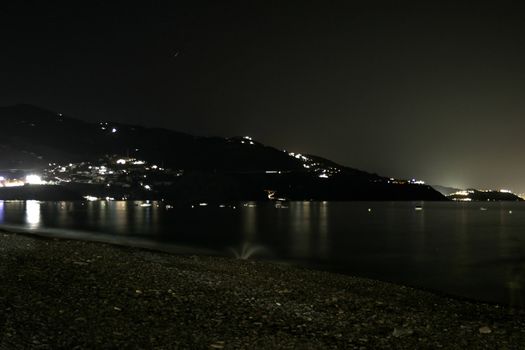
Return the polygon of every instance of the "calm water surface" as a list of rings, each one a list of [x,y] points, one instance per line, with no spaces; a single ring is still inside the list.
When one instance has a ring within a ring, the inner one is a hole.
[[[236,203],[236,208],[213,205],[167,209],[163,203],[153,202],[151,207],[142,207],[140,202],[72,202],[0,201],[0,224],[22,226],[27,229],[36,230],[59,228],[74,232],[89,232],[95,235],[110,235],[116,239],[139,238],[167,245],[171,244],[210,249],[232,255],[234,250],[239,253],[243,246],[255,252],[253,257],[289,261],[335,271],[405,284],[476,299],[510,304],[523,307],[525,300],[525,203],[363,202],[287,202],[288,208],[276,208],[273,203]],[[422,210],[415,210],[416,206],[421,206]]]

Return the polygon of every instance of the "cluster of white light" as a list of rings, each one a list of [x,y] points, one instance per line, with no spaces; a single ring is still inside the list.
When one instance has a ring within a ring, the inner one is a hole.
[[[414,179],[411,179],[409,182],[410,184],[423,185],[425,184],[425,181],[418,180]]]
[[[454,201],[459,201],[468,202],[472,201],[472,199],[467,197],[463,198],[453,198]]]
[[[303,161],[304,162],[312,161],[307,157],[299,153],[290,152],[289,155],[290,156]]]
[[[106,122],[101,122],[99,123],[101,130],[105,130],[108,129],[108,123]],[[113,127],[110,129],[111,133],[116,133],[118,131],[116,127]]]
[[[136,170],[149,171],[163,171],[167,170],[154,164],[155,165],[148,166],[147,162],[143,160],[139,160],[135,158],[126,157],[118,158],[116,157],[109,162],[104,162],[103,165],[92,165],[87,162],[76,163],[63,166],[53,163],[49,163],[49,169],[46,170],[47,176],[56,180],[59,182],[71,182],[72,178],[68,178],[71,177],[80,176],[88,179],[80,182],[97,183],[106,182],[108,187],[109,185],[107,176],[115,174],[131,174],[135,167],[130,167],[129,169],[125,166],[141,166]],[[175,173],[176,176],[181,176],[182,172],[180,171]],[[149,176],[141,174],[145,178]],[[57,177],[60,173],[65,174]],[[114,167],[113,163],[114,164],[120,167]],[[151,187],[145,189],[151,190]],[[143,183],[139,184],[144,187]]]
[[[39,175],[32,174],[26,176],[25,181],[26,184],[35,185],[40,185],[45,184],[45,183]]]
[[[288,152],[284,151],[290,156],[299,160],[303,162],[303,167],[317,173],[319,178],[328,178],[332,175],[340,172],[340,169],[333,167],[323,167],[323,165],[317,162],[315,162],[310,158],[301,154],[302,153]]]
[[[18,187],[26,185],[26,184],[31,185],[42,185],[46,184],[46,182],[42,180],[41,176],[35,174],[31,174],[26,176],[22,179],[18,178],[13,179],[9,179],[3,176],[0,176],[0,187]]]
[[[452,195],[463,196],[468,196],[470,192],[465,190],[460,190],[462,191],[458,191],[452,194]]]

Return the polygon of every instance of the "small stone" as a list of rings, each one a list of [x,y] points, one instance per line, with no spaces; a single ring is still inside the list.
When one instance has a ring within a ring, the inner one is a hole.
[[[393,332],[392,333],[393,336],[397,338],[405,336],[412,335],[413,334],[413,330],[410,328],[395,328]]]
[[[488,334],[492,333],[492,331],[488,326],[484,326],[479,328],[479,333],[482,334]]]
[[[210,348],[217,349],[223,349],[224,347],[225,342],[223,341],[218,341],[212,344],[210,344]]]

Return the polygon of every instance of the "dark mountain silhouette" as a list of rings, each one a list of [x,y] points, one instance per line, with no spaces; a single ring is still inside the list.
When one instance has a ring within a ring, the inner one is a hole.
[[[109,155],[122,155],[158,164],[167,169],[184,170],[184,175],[176,178],[170,185],[157,187],[149,196],[195,199],[251,199],[258,200],[267,198],[267,189],[276,191],[278,196],[293,199],[351,200],[445,200],[443,196],[429,186],[405,184],[390,184],[385,177],[340,165],[320,157],[309,155],[293,155],[244,137],[221,138],[217,137],[199,137],[166,129],[152,128],[102,121],[98,123],[89,123],[30,105],[16,105],[0,108],[0,169],[43,169],[51,163],[64,164],[72,162],[94,162]]]

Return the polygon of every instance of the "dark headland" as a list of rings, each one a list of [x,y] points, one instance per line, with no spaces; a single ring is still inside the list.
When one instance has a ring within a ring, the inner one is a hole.
[[[38,238],[0,231],[0,349],[98,349],[102,348],[179,349],[465,349],[522,349],[525,342],[525,312],[500,306],[459,300],[388,283],[310,270],[282,264],[216,257],[175,255],[88,242]]]
[[[260,143],[248,136],[230,137],[200,137],[169,130],[149,128],[106,121],[90,123],[30,105],[17,105],[8,107],[0,107],[0,177],[13,181],[22,179],[28,174],[36,173],[46,181],[61,186],[38,191],[0,188],[0,199],[32,199],[45,200],[49,198],[68,199],[85,196],[122,199],[158,199],[223,201],[284,199],[295,200],[448,200],[431,187],[415,181],[395,179],[344,166],[318,156],[284,151]]]

